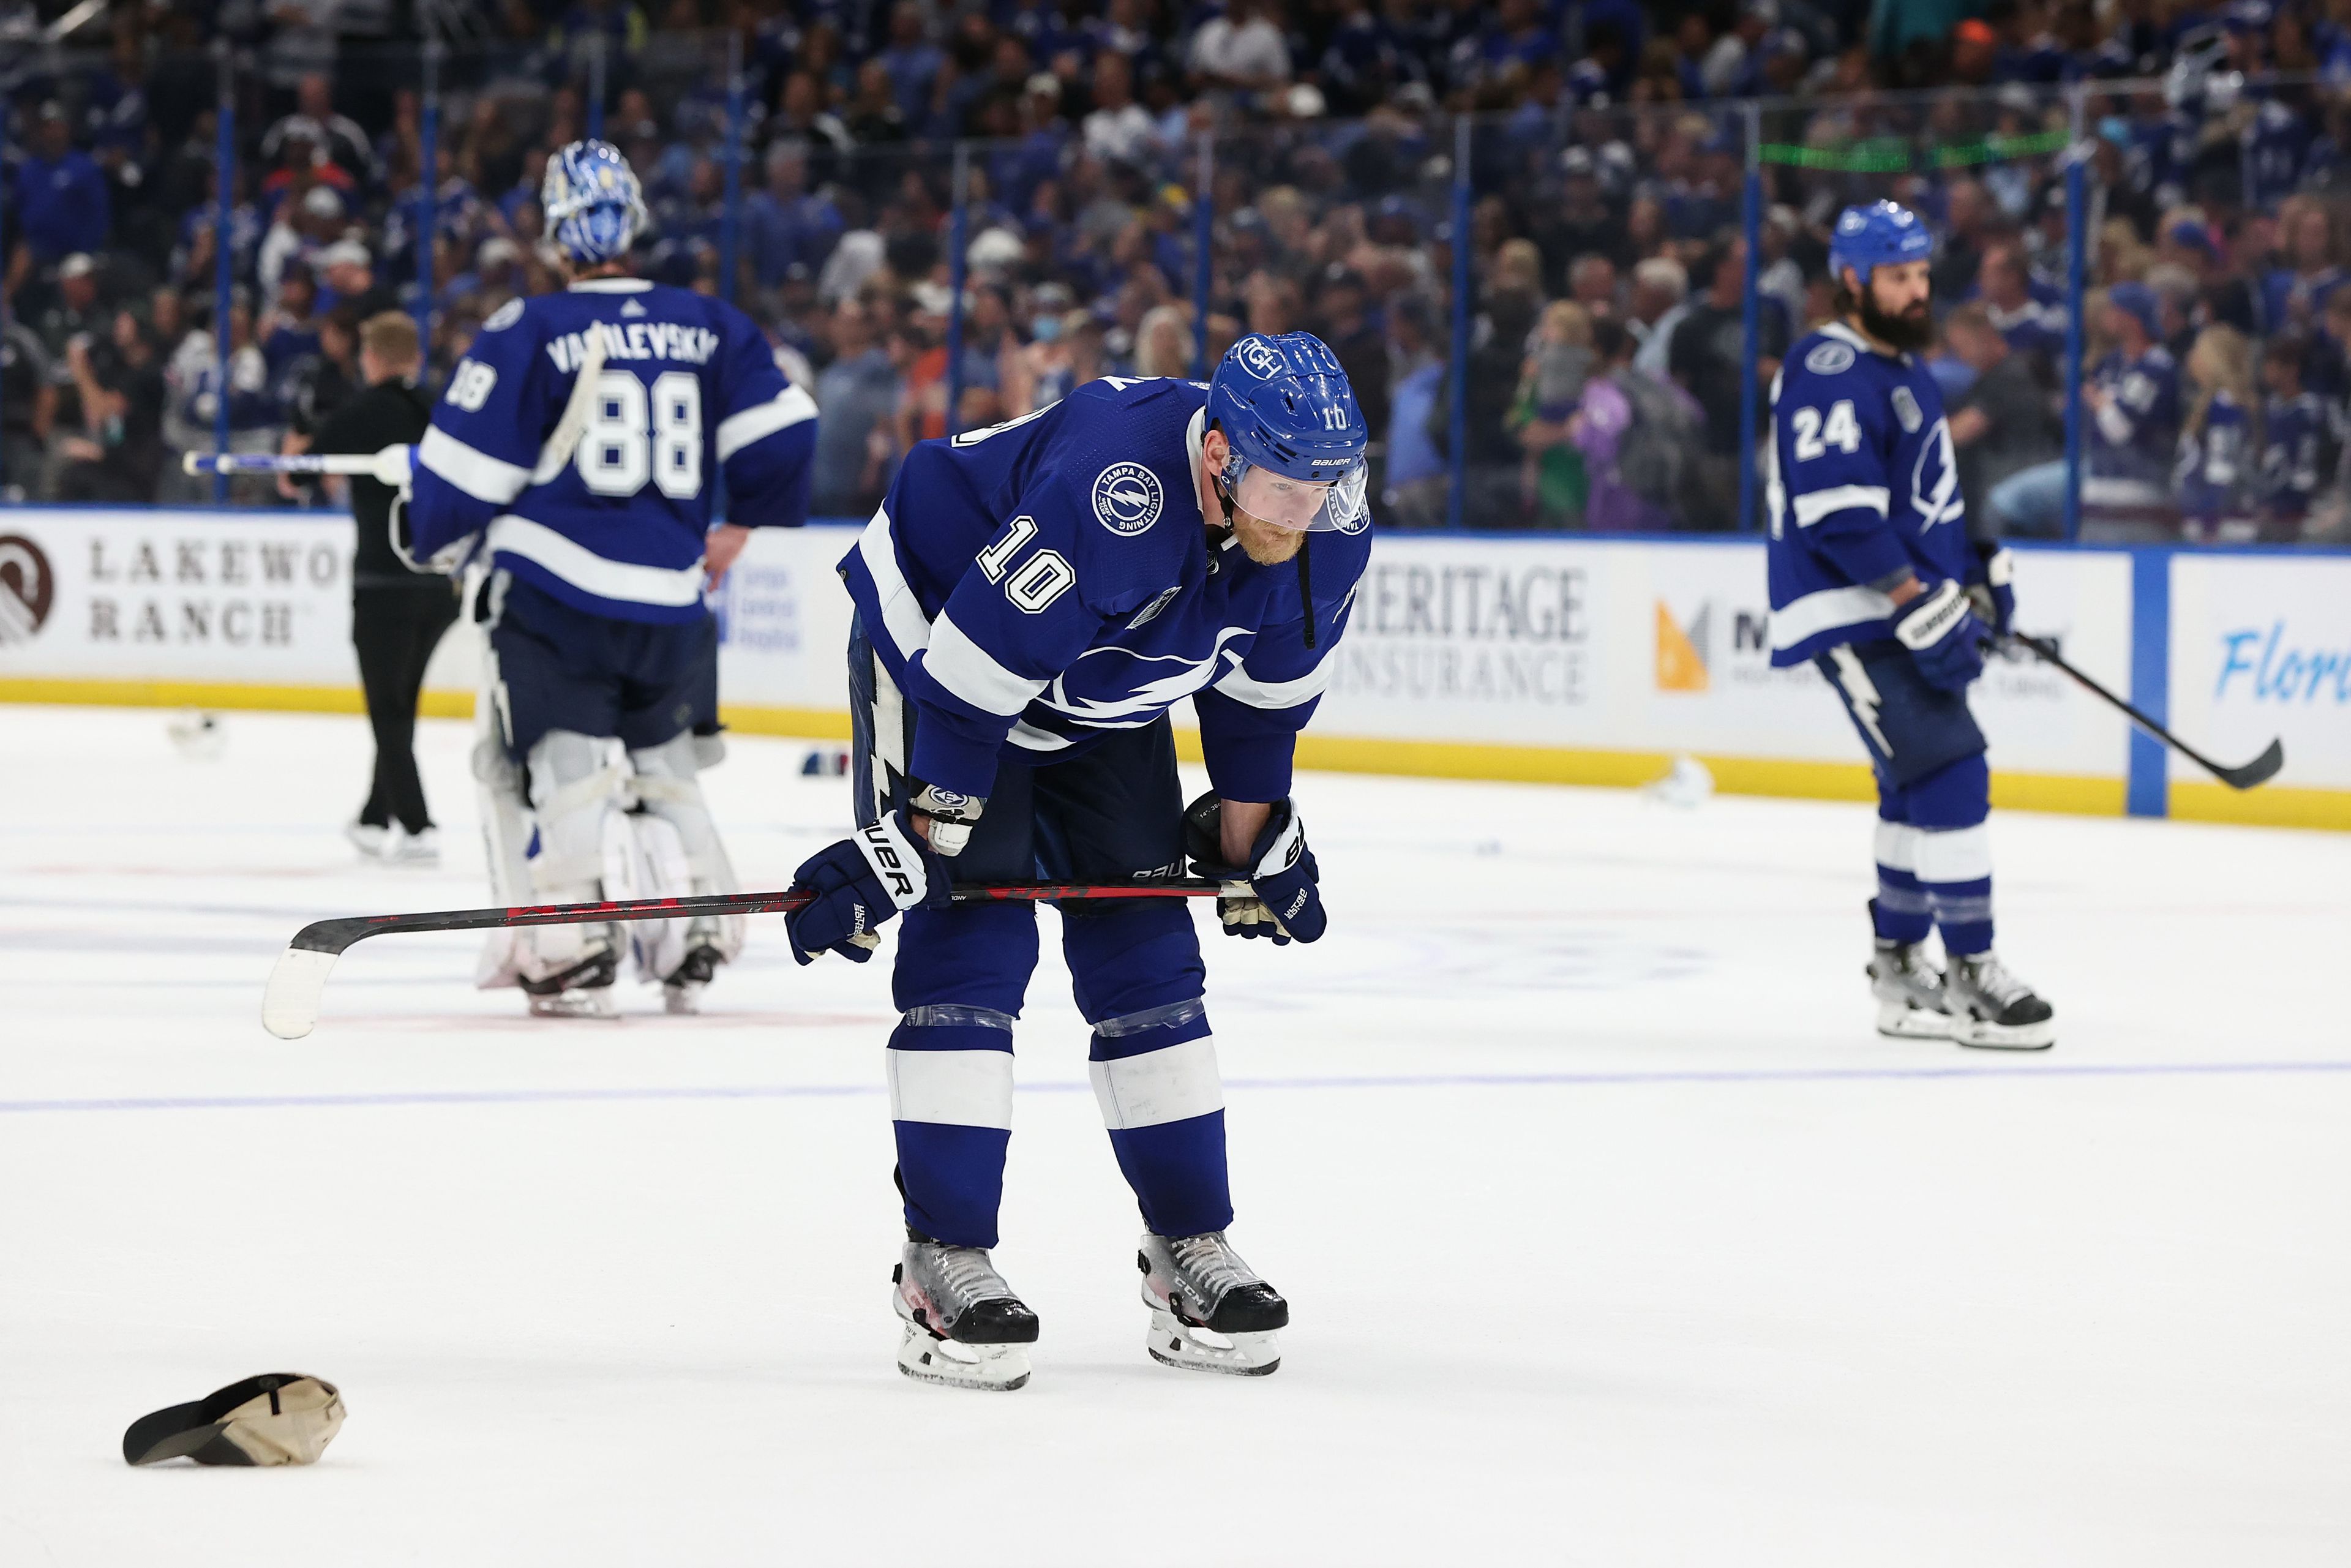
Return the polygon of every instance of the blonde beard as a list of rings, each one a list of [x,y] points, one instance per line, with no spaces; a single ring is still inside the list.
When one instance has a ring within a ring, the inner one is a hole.
[[[1232,514],[1234,531],[1245,552],[1254,563],[1270,566],[1282,564],[1294,559],[1305,538],[1304,531],[1283,528],[1257,517],[1236,507]]]

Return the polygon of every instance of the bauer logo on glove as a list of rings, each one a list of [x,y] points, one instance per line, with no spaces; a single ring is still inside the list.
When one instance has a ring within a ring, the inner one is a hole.
[[[905,909],[946,906],[951,892],[946,865],[915,831],[903,810],[859,830],[853,837],[836,842],[804,862],[795,873],[794,887],[811,894],[810,903],[787,915],[786,925],[795,960],[805,966],[828,950],[857,962],[866,962],[879,945],[878,927]]]
[[[1212,791],[1196,800],[1185,812],[1187,849],[1198,875],[1225,883],[1218,913],[1226,934],[1248,938],[1267,937],[1278,944],[1317,941],[1328,926],[1319,891],[1319,870],[1305,840],[1302,825],[1289,799],[1275,803],[1242,866],[1226,864],[1222,853],[1220,798]]]

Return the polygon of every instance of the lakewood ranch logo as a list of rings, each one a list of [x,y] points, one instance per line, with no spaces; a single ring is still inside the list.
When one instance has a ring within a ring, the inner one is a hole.
[[[1703,694],[1712,689],[1718,678],[1744,683],[1772,678],[1769,661],[1769,616],[1761,609],[1733,609],[1724,617],[1714,600],[1702,601],[1687,617],[1680,617],[1662,597],[1654,602],[1654,683],[1659,693]]]
[[[29,642],[47,621],[55,598],[55,579],[45,553],[30,538],[13,534],[0,536],[0,645]]]
[[[344,549],[325,541],[207,533],[184,537],[100,535],[88,541],[86,642],[281,647],[293,644],[298,605],[344,582]]]
[[[2334,647],[2307,645],[2293,639],[2283,619],[2265,628],[2247,628],[2221,633],[2223,654],[2214,694],[2216,701],[2234,695],[2247,700],[2283,704],[2351,706],[2351,642]]]

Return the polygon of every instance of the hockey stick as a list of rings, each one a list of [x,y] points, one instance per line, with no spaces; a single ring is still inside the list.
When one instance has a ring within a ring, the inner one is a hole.
[[[293,455],[266,454],[214,454],[190,452],[183,455],[183,471],[191,476],[211,474],[300,474],[346,476],[375,476],[379,458],[373,454]]]
[[[298,931],[274,967],[264,998],[263,1022],[279,1039],[301,1039],[314,1028],[324,987],[338,956],[357,942],[379,935],[790,912],[813,901],[811,893],[796,890],[537,906],[355,916],[316,921]],[[1013,884],[958,884],[950,889],[951,903],[1019,902],[1044,903],[1100,899],[1215,896],[1223,892],[1222,883],[1197,880],[1132,884],[1040,883]]]
[[[530,476],[533,484],[544,485],[555,478],[570,461],[586,431],[597,394],[596,386],[605,362],[607,350],[602,324],[591,322],[583,335],[581,355],[571,392]]]
[[[2011,632],[2006,639],[2022,646],[2125,714],[2152,736],[2173,747],[2235,789],[2249,790],[2279,773],[2284,761],[2282,741],[2274,738],[2265,751],[2252,761],[2237,768],[2227,767],[2204,756],[2155,720],[2063,659],[2053,642]]]

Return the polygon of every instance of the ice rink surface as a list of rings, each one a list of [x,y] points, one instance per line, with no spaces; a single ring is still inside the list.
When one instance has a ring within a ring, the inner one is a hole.
[[[1254,1382],[1175,1372],[1147,1361],[1132,1253],[1138,1225],[1084,1084],[1085,1035],[1050,944],[1023,1026],[1001,1267],[1044,1322],[1030,1386],[1000,1396],[918,1386],[896,1373],[887,1280],[899,1240],[880,1051],[891,1020],[884,966],[794,967],[773,919],[692,1019],[632,987],[621,1024],[527,1022],[517,995],[471,990],[474,936],[383,937],[344,957],[310,1039],[279,1043],[258,1026],[260,984],[293,929],[323,915],[486,904],[462,725],[423,727],[427,783],[451,852],[439,872],[359,868],[342,838],[370,755],[359,719],[230,714],[220,760],[177,756],[159,711],[0,711],[0,1564],[631,1564],[841,1563],[2339,1564],[2351,1560],[2351,836],[2016,815],[1994,819],[2003,953],[2060,1008],[2057,1050],[2029,1058],[1876,1039],[1864,982],[1870,817],[1861,806],[1722,799],[1686,810],[1621,792],[1309,775],[1299,790],[1333,915],[1315,948],[1209,940],[1210,1004],[1228,1083],[1241,1250],[1293,1303],[1281,1371]],[[324,1462],[305,1471],[130,1470],[117,1445],[132,1416],[264,1369],[313,1372],[342,1385],[350,1421]],[[707,784],[747,885],[773,884],[847,824],[843,782],[799,776],[805,743],[742,738]]]

